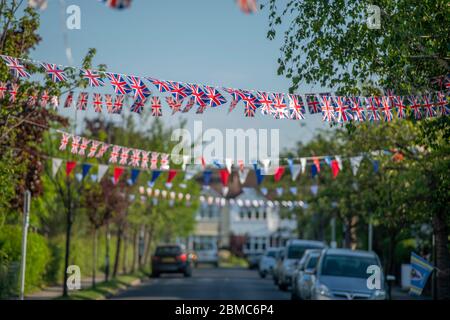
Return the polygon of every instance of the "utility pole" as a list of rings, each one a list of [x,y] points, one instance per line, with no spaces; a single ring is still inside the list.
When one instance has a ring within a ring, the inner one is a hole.
[[[372,251],[373,249],[373,225],[371,221],[370,220],[368,227],[368,251]]]
[[[24,215],[23,219],[22,242],[21,268],[20,279],[20,300],[24,300],[25,277],[26,269],[26,264],[27,242],[27,236],[29,224],[29,216],[30,210],[31,194],[29,190],[26,190],[24,196],[24,206],[23,211]]]

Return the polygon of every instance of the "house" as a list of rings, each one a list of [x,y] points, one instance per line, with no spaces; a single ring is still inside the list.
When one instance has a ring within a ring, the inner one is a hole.
[[[241,186],[237,173],[233,172],[230,179],[229,192],[223,197],[220,181],[213,177],[209,188],[204,189],[202,193],[201,204],[196,215],[197,224],[194,232],[189,239],[189,247],[194,250],[198,247],[208,246],[212,243],[216,244],[218,248],[227,248],[237,255],[262,254],[266,248],[284,245],[287,240],[296,237],[297,232],[297,222],[295,218],[283,220],[280,216],[280,208],[274,205],[270,206],[264,205],[268,200],[257,188],[255,175],[250,173],[245,184]]]

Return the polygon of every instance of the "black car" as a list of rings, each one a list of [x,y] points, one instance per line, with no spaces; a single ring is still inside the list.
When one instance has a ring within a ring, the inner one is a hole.
[[[192,262],[189,255],[183,246],[176,244],[171,244],[167,245],[159,245],[156,249],[155,253],[152,257],[152,277],[158,277],[162,273],[182,273],[186,277],[190,277],[192,274]]]

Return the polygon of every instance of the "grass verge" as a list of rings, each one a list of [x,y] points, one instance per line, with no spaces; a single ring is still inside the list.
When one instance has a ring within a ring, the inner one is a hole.
[[[119,292],[139,283],[150,275],[148,271],[144,270],[132,274],[119,276],[109,281],[105,282],[98,283],[95,287],[84,289],[70,293],[69,298],[60,297],[56,299],[63,300],[101,300],[106,299],[115,295],[119,293]]]

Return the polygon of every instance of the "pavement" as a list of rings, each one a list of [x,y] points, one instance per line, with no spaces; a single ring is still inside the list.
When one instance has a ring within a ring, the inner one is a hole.
[[[256,271],[242,268],[215,268],[201,267],[193,270],[192,278],[186,278],[181,275],[175,274],[163,274],[160,278],[152,279],[143,282],[139,285],[129,289],[112,298],[113,299],[130,299],[137,300],[144,299],[155,300],[162,299],[177,300],[181,299],[186,300],[197,300],[201,299],[216,300],[286,300],[290,299],[290,293],[279,291],[275,286],[271,278],[261,279]]]

